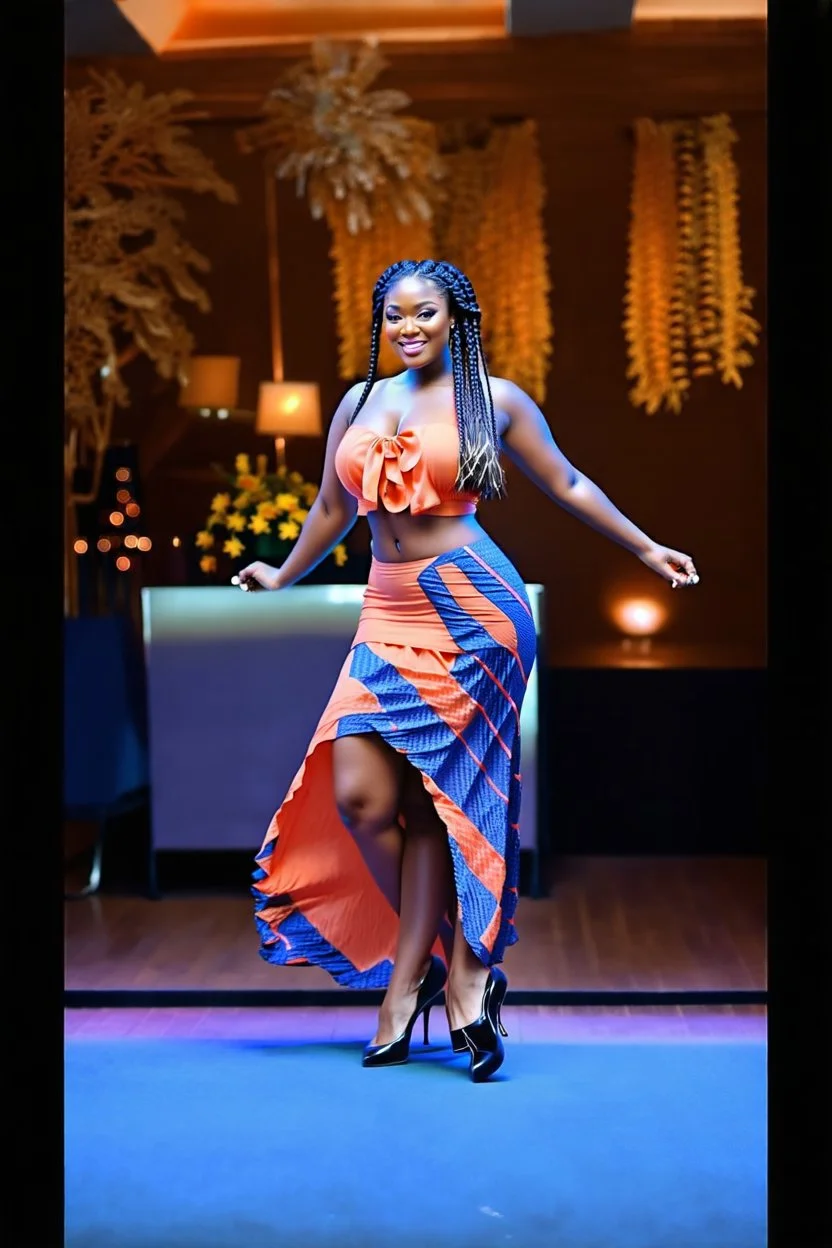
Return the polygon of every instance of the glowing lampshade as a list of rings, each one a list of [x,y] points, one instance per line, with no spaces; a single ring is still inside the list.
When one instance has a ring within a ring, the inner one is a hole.
[[[649,598],[628,598],[618,600],[612,607],[612,616],[617,626],[627,637],[651,637],[663,626],[667,618],[667,611],[661,603]]]
[[[182,407],[199,409],[209,414],[214,411],[228,413],[238,406],[240,358],[231,356],[192,356],[188,366],[188,380],[181,390],[179,402]]]
[[[260,383],[255,429],[257,433],[270,435],[274,437],[320,436],[322,429],[319,387],[316,383],[274,382]]]

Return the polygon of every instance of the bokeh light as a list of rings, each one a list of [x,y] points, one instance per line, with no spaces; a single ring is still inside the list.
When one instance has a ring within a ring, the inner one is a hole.
[[[667,618],[667,612],[664,606],[656,600],[648,598],[626,598],[618,600],[613,606],[612,613],[616,625],[628,637],[651,637],[663,626]]]

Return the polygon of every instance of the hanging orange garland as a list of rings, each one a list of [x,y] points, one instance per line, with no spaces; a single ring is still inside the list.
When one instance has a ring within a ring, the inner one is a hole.
[[[445,158],[448,167],[446,212],[436,214],[436,231],[442,255],[467,273],[476,291],[483,314],[484,343],[491,372],[511,379],[543,403],[553,332],[549,302],[550,285],[548,258],[542,211],[546,192],[534,121],[525,121],[516,125],[492,127],[486,142],[477,146],[465,144]]]
[[[717,373],[724,383],[742,386],[740,369],[754,362],[746,347],[757,343],[760,325],[748,314],[755,294],[742,281],[738,207],[738,173],[731,149],[738,138],[726,115],[687,121],[658,123],[642,118],[635,123],[635,148],[624,326],[629,358],[628,377],[633,383],[629,399],[652,415],[661,408],[678,413],[694,379]]]

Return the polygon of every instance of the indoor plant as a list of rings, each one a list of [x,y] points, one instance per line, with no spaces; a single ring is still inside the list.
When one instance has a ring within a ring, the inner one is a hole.
[[[254,471],[247,453],[236,456],[234,472],[230,474],[218,467],[218,474],[228,487],[214,496],[205,528],[196,534],[195,542],[201,553],[200,568],[207,577],[220,572],[223,559],[236,567],[243,561],[264,560],[281,565],[293,547],[318,493],[318,486],[305,481],[300,473],[279,467],[274,473],[266,472],[266,455],[258,456]],[[341,543],[334,548],[331,556],[337,568],[343,567],[348,559],[346,546]]]

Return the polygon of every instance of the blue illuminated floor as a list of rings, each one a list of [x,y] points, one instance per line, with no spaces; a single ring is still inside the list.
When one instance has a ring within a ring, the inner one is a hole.
[[[654,1020],[641,1034],[635,1018],[617,1031],[580,1034],[578,1023],[563,1019],[546,1038],[528,1022],[514,1030],[502,1076],[491,1085],[471,1085],[464,1057],[453,1057],[440,1027],[431,1051],[414,1046],[414,1060],[404,1068],[364,1071],[359,1056],[372,1015],[359,1012],[284,1011],[234,1013],[225,1029],[195,1024],[190,1037],[177,1022],[146,1013],[126,1036],[95,1024],[94,1011],[71,1020],[66,1050],[66,1248],[412,1248],[763,1248],[765,1240],[765,1041],[762,1021],[734,1018],[697,1035],[669,1020],[664,1036]]]

